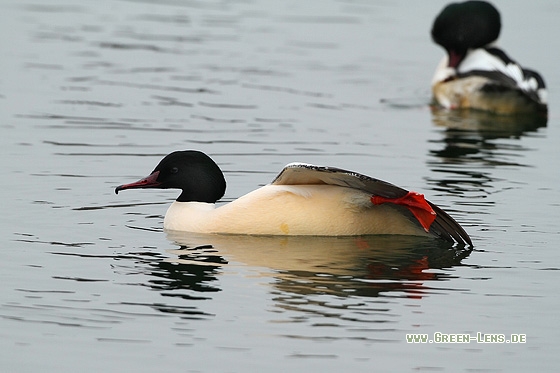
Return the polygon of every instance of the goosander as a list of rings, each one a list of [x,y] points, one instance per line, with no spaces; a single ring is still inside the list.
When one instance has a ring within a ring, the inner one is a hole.
[[[435,103],[447,109],[477,109],[500,114],[547,113],[547,93],[544,81],[539,73],[522,67],[496,45],[501,28],[500,14],[494,6],[484,1],[466,1],[461,3],[451,3],[444,8],[434,21],[431,33],[434,42],[444,48],[447,54],[441,61],[436,70],[432,82],[432,90]]]
[[[210,157],[198,150],[174,151],[163,158],[150,175],[138,181],[118,186],[114,191],[139,188],[181,189],[181,193],[168,209],[164,219],[164,230],[204,233],[259,235],[295,235],[344,236],[386,234],[433,236],[452,242],[472,245],[471,239],[462,227],[445,212],[425,199],[422,194],[411,192],[386,182],[353,172],[331,167],[324,167],[301,163],[289,163],[272,182],[229,203],[216,207],[216,202],[225,195],[226,183],[222,170]]]

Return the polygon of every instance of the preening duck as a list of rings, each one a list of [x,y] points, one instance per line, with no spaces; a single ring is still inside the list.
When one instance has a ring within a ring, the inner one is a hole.
[[[472,245],[471,239],[462,227],[445,212],[427,200],[420,193],[410,192],[387,182],[353,172],[331,167],[325,167],[293,162],[286,166],[272,182],[233,201],[216,207],[216,202],[225,195],[226,181],[218,165],[207,155],[198,151],[175,151],[163,158],[150,175],[138,181],[116,187],[115,192],[127,189],[142,188],[181,189],[181,193],[168,209],[164,219],[164,230],[209,233],[263,235],[298,235],[341,236],[387,234],[434,236],[451,242]]]
[[[465,1],[467,2],[448,4],[435,19],[431,32],[434,42],[443,47],[447,53],[438,66],[432,81],[432,90],[435,104],[450,109],[475,109],[488,111],[498,114],[547,113],[547,93],[543,79],[537,72],[522,67],[496,45],[501,29],[500,13],[493,5],[484,1]]]

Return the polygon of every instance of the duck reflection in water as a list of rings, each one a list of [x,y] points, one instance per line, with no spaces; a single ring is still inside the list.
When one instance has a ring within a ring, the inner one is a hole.
[[[404,293],[408,297],[419,297],[431,287],[425,282],[447,280],[450,276],[447,271],[429,271],[446,269],[458,265],[471,252],[463,246],[452,245],[433,238],[406,236],[314,237],[304,236],[277,237],[273,236],[246,236],[197,234],[167,230],[168,239],[180,247],[169,252],[178,257],[172,261],[176,280],[175,270],[180,268],[185,271],[206,272],[206,275],[182,276],[183,286],[192,290],[207,291],[210,285],[208,280],[214,279],[220,267],[236,263],[256,269],[261,276],[271,278],[275,290],[285,293],[302,295],[327,294],[344,297],[351,296],[375,297],[394,292]],[[196,282],[205,282],[202,287]]]
[[[502,138],[518,138],[527,133],[534,132],[539,129],[547,126],[547,116],[537,114],[515,115],[498,115],[482,111],[472,110],[449,110],[436,107],[431,107],[432,115],[432,121],[436,126],[446,128],[450,133],[462,131],[464,133],[477,136],[482,140],[486,140]]]
[[[472,110],[456,110],[452,111],[438,108],[432,108],[432,120],[435,126],[443,129],[443,137],[439,140],[431,140],[438,147],[432,147],[429,154],[434,157],[427,164],[434,172],[445,175],[441,178],[430,181],[437,184],[437,188],[453,194],[461,194],[473,192],[478,196],[481,191],[485,193],[490,188],[494,178],[492,170],[497,167],[510,166],[523,167],[521,154],[527,150],[522,144],[510,141],[520,138],[547,126],[547,117],[540,115],[523,115],[507,116]]]

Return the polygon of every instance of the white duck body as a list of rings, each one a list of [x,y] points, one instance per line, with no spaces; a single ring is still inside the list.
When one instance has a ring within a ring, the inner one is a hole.
[[[464,229],[445,212],[425,199],[423,195],[409,191],[384,181],[353,172],[336,168],[297,163],[288,164],[271,183],[228,203],[216,207],[216,203],[224,196],[226,183],[221,170],[213,160],[202,152],[188,150],[170,153],[159,163],[149,176],[135,182],[118,186],[114,191],[142,188],[179,189],[183,192],[169,208],[164,218],[164,228],[169,231],[253,235],[344,236],[392,234],[422,236],[429,236],[472,246],[472,242]]]
[[[432,90],[435,102],[445,108],[450,109],[471,109],[482,110],[499,114],[516,114],[533,113],[546,108],[547,94],[546,90],[534,76],[527,76],[519,65],[511,61],[505,61],[490,53],[485,48],[479,48],[468,52],[463,60],[456,69],[448,66],[448,56],[444,56],[436,69],[432,82]]]
[[[356,189],[334,185],[267,185],[219,207],[212,203],[190,202],[175,202],[169,207],[164,220],[164,229],[202,233],[247,234],[254,235],[304,235],[337,236],[381,234],[392,234],[428,236],[427,232],[390,205],[372,205],[371,194]]]

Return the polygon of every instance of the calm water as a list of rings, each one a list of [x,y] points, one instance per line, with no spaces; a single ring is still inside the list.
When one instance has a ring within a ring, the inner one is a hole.
[[[560,195],[558,167],[560,56],[557,21],[560,7],[555,1],[496,1],[505,21],[501,43],[517,60],[542,72],[551,91],[549,123],[532,119],[502,120],[480,116],[459,117],[429,111],[429,81],[443,51],[430,42],[429,31],[433,17],[446,2],[300,1],[29,1],[0,0],[2,57],[0,61],[0,112],[3,196],[0,309],[0,366],[4,372],[146,371],[217,372],[353,371],[504,372],[554,371],[560,362],[557,351]],[[198,149],[209,153],[224,169],[228,183],[226,202],[272,180],[286,162],[301,161],[351,169],[419,191],[448,211],[467,229],[476,245],[473,251],[407,237],[327,238],[264,238],[167,235],[162,229],[162,216],[176,191],[131,191],[115,196],[114,186],[146,176],[165,153],[181,149]],[[525,344],[406,344],[406,333],[527,334]]]

